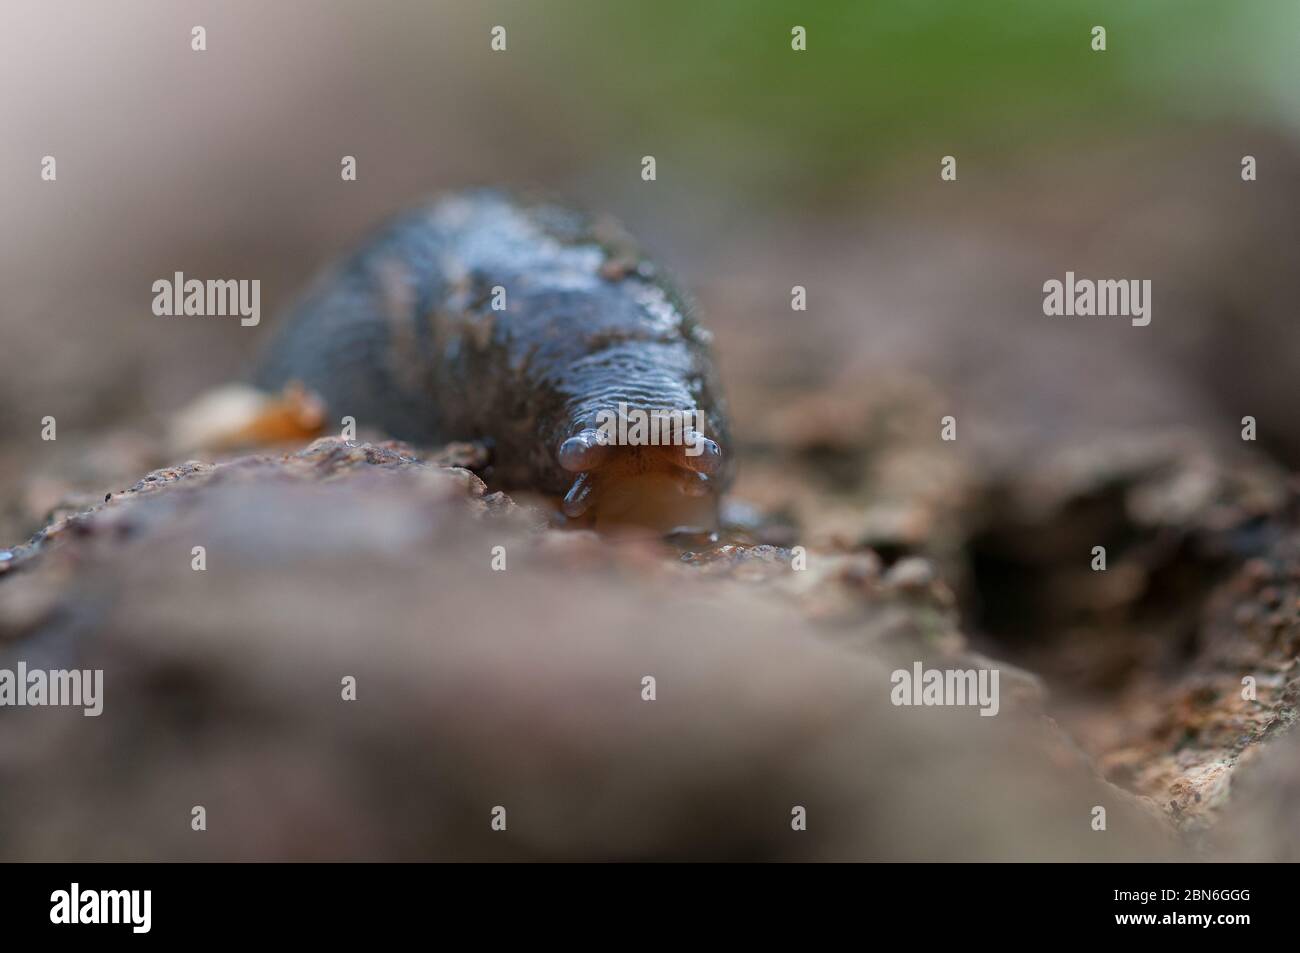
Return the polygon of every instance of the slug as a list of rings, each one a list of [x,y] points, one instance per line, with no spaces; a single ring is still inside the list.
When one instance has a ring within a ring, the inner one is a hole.
[[[332,420],[346,415],[404,441],[428,445],[457,440],[483,441],[491,450],[489,482],[504,489],[530,489],[562,498],[561,510],[569,521],[598,528],[635,524],[661,531],[709,531],[717,527],[719,498],[732,478],[727,417],[710,344],[685,297],[616,225],[548,202],[526,200],[497,190],[473,190],[442,197],[396,216],[316,280],[278,323],[254,379],[267,390],[300,383],[322,399]],[[648,417],[664,425],[644,427]]]

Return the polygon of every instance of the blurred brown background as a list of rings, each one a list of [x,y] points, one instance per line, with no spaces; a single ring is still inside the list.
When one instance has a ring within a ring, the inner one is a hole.
[[[10,3],[0,60],[5,146],[0,152],[0,253],[3,437],[31,450],[41,415],[56,415],[63,433],[158,416],[240,371],[277,310],[313,271],[390,212],[426,193],[475,182],[539,188],[620,216],[699,293],[718,332],[743,436],[756,399],[821,379],[899,365],[943,376],[961,406],[1000,391],[989,411],[1045,431],[1070,429],[1086,400],[1112,405],[1099,419],[1109,427],[1148,417],[1204,422],[1206,413],[1264,412],[1241,402],[1275,398],[1294,368],[1289,341],[1295,233],[1296,5],[1287,2],[1104,4],[682,4],[385,2],[179,3]],[[1064,272],[1156,278],[1154,326],[1141,331],[1108,321],[1052,322],[1040,315],[1041,281]],[[264,324],[253,331],[222,321],[166,321],[149,313],[151,281],[179,270],[194,276],[262,279]],[[1240,183],[1239,158],[1258,156],[1261,182]],[[809,312],[789,312],[789,286],[809,287]],[[956,155],[960,181],[940,183],[938,160]],[[1107,52],[1088,49],[1092,23],[1108,26]],[[508,52],[488,50],[492,25],[508,27]],[[639,180],[641,155],[658,157],[659,181]],[[340,156],[358,157],[359,181],[340,181]],[[808,27],[808,52],[790,51],[790,26]],[[38,178],[45,154],[58,159],[57,184]],[[190,28],[206,27],[208,50],[191,52]],[[1190,389],[1165,381],[1171,374],[1197,377]],[[1277,421],[1260,431],[1281,444]]]

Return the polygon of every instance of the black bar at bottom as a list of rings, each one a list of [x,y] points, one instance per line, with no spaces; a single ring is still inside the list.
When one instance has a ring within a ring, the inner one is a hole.
[[[6,865],[0,897],[6,939],[47,938],[216,941],[289,936],[299,941],[400,938],[431,928],[482,931],[482,938],[498,938],[502,928],[535,929],[532,940],[563,935],[572,938],[610,926],[634,934],[666,936],[665,929],[721,933],[733,939],[752,931],[765,939],[788,930],[795,937],[844,927],[866,941],[895,929],[920,930],[926,942],[988,938],[1006,931],[1034,931],[1037,936],[1169,938],[1181,943],[1196,936],[1226,941],[1280,937],[1296,928],[1288,871],[1265,865],[932,865],[718,866],[661,865],[597,870],[594,864],[539,870],[537,865],[272,865],[44,865]]]

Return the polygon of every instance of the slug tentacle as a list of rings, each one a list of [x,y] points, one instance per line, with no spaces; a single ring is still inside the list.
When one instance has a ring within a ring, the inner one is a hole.
[[[590,472],[580,474],[574,482],[563,500],[563,510],[567,516],[575,518],[583,515],[591,505],[595,482]]]
[[[586,429],[566,440],[559,448],[558,457],[561,466],[568,472],[577,473],[593,469],[598,466],[608,458],[611,447],[603,431],[595,429]]]
[[[696,472],[707,476],[716,474],[723,466],[723,453],[718,444],[697,431],[691,431],[686,438],[685,445],[680,448],[680,465]]]

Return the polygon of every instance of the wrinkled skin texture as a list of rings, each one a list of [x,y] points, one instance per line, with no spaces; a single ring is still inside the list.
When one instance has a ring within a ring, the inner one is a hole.
[[[426,444],[483,439],[493,448],[492,483],[569,496],[564,509],[572,517],[633,505],[660,494],[662,506],[631,518],[667,526],[715,521],[717,497],[730,481],[726,416],[709,347],[710,335],[696,323],[682,297],[615,227],[552,205],[530,204],[496,191],[482,190],[450,195],[398,216],[315,282],[280,324],[255,380],[268,389],[299,380],[324,398],[333,421],[347,415],[400,439]],[[596,464],[573,453],[562,467],[559,452],[565,441],[599,425],[599,415],[622,404],[633,410],[693,411],[710,450],[703,465],[677,448],[611,448]],[[493,311],[494,288],[505,289],[506,308]]]

